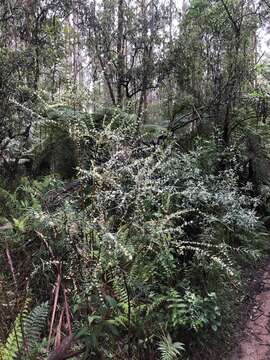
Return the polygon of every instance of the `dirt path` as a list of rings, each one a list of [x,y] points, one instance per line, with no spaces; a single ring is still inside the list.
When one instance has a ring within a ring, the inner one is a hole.
[[[239,337],[239,345],[230,360],[270,360],[270,263],[265,268],[265,269],[257,285],[256,293],[254,299],[254,304],[246,324],[243,336]]]

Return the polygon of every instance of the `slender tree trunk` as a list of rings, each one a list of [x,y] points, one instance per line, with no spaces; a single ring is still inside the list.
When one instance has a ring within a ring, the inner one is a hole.
[[[150,56],[149,50],[148,49],[147,24],[146,11],[146,7],[145,0],[142,0],[141,5],[141,13],[143,21],[143,26],[142,35],[144,43],[143,48],[142,70],[141,89],[141,90],[138,109],[138,118],[142,120],[143,123],[145,120],[147,105],[147,97],[148,75],[148,63]]]
[[[123,99],[122,89],[124,77],[124,65],[125,67],[123,50],[124,46],[123,36],[124,26],[124,1],[122,0],[118,0],[118,14],[117,39],[117,92],[117,103],[120,107],[122,105]]]

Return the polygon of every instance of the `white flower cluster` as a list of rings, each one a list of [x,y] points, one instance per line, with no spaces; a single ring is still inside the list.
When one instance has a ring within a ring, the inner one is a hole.
[[[120,255],[124,255],[126,258],[127,259],[131,261],[133,259],[133,255],[127,247],[122,244],[121,243],[118,239],[118,238],[117,234],[107,233],[105,233],[102,237],[102,242],[109,250],[109,254],[114,255],[112,254]]]

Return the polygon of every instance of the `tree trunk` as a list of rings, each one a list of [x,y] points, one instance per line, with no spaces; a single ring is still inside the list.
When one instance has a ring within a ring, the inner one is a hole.
[[[123,100],[122,88],[124,77],[124,65],[125,67],[123,50],[124,46],[123,41],[124,19],[124,1],[122,0],[118,0],[118,13],[117,40],[117,104],[121,107]]]

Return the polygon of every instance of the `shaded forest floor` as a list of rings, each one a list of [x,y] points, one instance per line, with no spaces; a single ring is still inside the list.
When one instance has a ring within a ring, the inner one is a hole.
[[[236,327],[235,349],[229,358],[229,360],[270,360],[270,257],[268,256],[264,263],[251,279],[249,294],[247,300],[242,306],[240,325]]]

